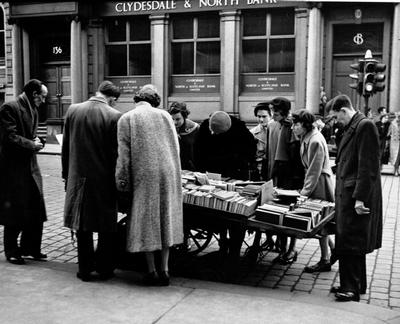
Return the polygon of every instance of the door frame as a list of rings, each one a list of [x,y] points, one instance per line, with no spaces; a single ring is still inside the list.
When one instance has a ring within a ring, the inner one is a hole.
[[[341,20],[330,20],[326,22],[326,26],[327,34],[325,42],[326,46],[326,55],[324,79],[325,79],[325,90],[328,96],[328,98],[332,98],[333,69],[333,33],[334,25],[347,24],[355,24],[355,19],[343,19]],[[391,20],[386,15],[380,18],[368,18],[362,19],[362,23],[383,23],[383,34],[382,55],[382,59],[384,63],[388,66],[390,66],[390,42]],[[381,94],[380,105],[387,107],[388,100],[389,84],[390,77],[389,73],[390,69],[385,70],[386,78],[385,84],[386,84],[385,90]],[[349,66],[349,74],[353,73]],[[387,12],[386,10],[382,10],[383,14]],[[349,84],[351,81],[350,76],[349,78]],[[362,58],[360,55],[360,59]]]

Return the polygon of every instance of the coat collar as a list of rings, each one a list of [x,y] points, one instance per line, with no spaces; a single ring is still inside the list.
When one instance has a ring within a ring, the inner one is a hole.
[[[91,101],[96,101],[101,102],[107,105],[108,105],[108,103],[105,98],[104,98],[100,96],[93,96],[88,100]]]
[[[358,112],[354,115],[346,129],[340,142],[336,160],[337,159],[338,160],[342,152],[344,147],[348,144],[354,133],[358,125],[362,120],[366,118],[362,113]]]

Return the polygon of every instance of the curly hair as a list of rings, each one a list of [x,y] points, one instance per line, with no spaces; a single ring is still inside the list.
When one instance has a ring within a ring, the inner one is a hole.
[[[185,102],[180,102],[174,101],[176,102],[172,102],[168,112],[172,115],[180,113],[185,120],[191,112],[188,110]]]
[[[293,122],[294,123],[301,123],[304,129],[305,128],[308,132],[310,131],[315,127],[314,124],[316,120],[315,116],[312,113],[305,109],[301,109],[292,114]]]
[[[142,101],[144,101],[148,102],[151,106],[155,107],[159,106],[161,102],[161,98],[158,93],[157,90],[154,85],[150,84],[147,84],[142,87],[135,95],[133,99],[135,103]]]

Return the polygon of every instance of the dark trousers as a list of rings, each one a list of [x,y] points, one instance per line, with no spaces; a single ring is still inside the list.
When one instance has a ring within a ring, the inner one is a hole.
[[[367,286],[366,267],[366,255],[339,255],[339,266],[340,282],[340,286],[343,291],[347,291],[352,292],[359,296],[360,294],[364,294],[366,290]]]
[[[116,233],[104,232],[98,233],[97,250],[94,249],[93,232],[77,231],[78,255],[79,272],[82,274],[88,274],[94,270],[101,274],[108,274],[113,272],[115,268],[114,251],[115,244],[114,244]]]
[[[27,228],[21,229],[21,228],[8,225],[4,226],[4,249],[6,257],[16,256],[23,255],[33,255],[41,253],[41,245],[43,229],[43,222],[39,222]],[[20,244],[18,247],[18,237],[21,233]]]

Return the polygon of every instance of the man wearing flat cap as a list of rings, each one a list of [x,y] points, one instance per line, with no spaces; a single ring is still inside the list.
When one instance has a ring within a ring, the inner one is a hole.
[[[338,122],[344,125],[344,132],[338,150],[336,161],[337,168],[336,175],[335,207],[336,223],[335,248],[339,261],[340,286],[332,289],[338,301],[359,301],[361,294],[365,294],[367,286],[366,269],[366,255],[381,247],[382,237],[382,194],[381,190],[379,142],[378,132],[374,122],[358,111],[354,109],[349,97],[345,95],[336,96],[332,105],[332,110]]]

